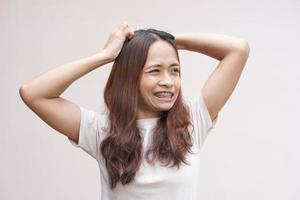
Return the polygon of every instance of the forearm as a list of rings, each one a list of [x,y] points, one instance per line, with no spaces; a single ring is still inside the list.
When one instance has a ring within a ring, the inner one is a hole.
[[[65,64],[61,65],[41,74],[29,81],[22,85],[20,89],[20,94],[31,100],[42,98],[55,98],[60,96],[73,82],[86,74],[91,71],[100,66],[110,62],[107,56],[102,52],[100,53]]]
[[[175,36],[177,48],[202,53],[210,57],[214,58],[218,60],[222,60],[225,56],[235,51],[240,51],[247,50],[248,46],[247,42],[243,39],[228,36],[224,35],[209,33],[184,33],[180,34],[172,34]]]

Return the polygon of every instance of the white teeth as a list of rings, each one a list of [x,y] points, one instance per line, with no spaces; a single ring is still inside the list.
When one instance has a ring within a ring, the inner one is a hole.
[[[160,97],[171,97],[174,95],[172,93],[168,92],[159,92],[154,94],[157,96]]]

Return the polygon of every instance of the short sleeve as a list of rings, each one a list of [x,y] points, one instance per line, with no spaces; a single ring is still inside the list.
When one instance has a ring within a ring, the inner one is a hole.
[[[191,119],[192,127],[194,129],[190,130],[193,132],[194,141],[199,148],[200,148],[212,129],[214,128],[218,120],[218,115],[212,122],[212,120],[210,116],[206,105],[203,98],[202,94],[193,97],[189,99],[188,100],[187,102],[189,106]]]
[[[80,106],[81,114],[80,124],[79,135],[79,139],[78,144],[69,138],[68,138],[71,144],[82,149],[91,156],[97,160],[99,159],[100,136],[99,130],[101,130],[101,127],[103,123],[104,117],[99,114],[91,110],[89,110]]]

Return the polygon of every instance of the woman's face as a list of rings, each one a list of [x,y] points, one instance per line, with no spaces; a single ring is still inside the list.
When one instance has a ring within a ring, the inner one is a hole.
[[[138,119],[145,118],[150,118],[159,117],[161,111],[167,111],[171,109],[175,102],[178,96],[180,89],[181,84],[180,71],[180,67],[176,52],[174,48],[167,41],[158,40],[151,45],[149,49],[147,59],[144,67],[141,73],[141,78],[139,86],[139,92],[140,90],[139,98]]]

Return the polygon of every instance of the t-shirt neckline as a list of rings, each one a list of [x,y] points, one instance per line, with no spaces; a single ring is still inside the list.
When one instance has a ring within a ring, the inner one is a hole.
[[[143,127],[154,126],[157,122],[159,119],[159,117],[155,118],[148,118],[140,119],[136,120],[138,128],[139,127]]]

